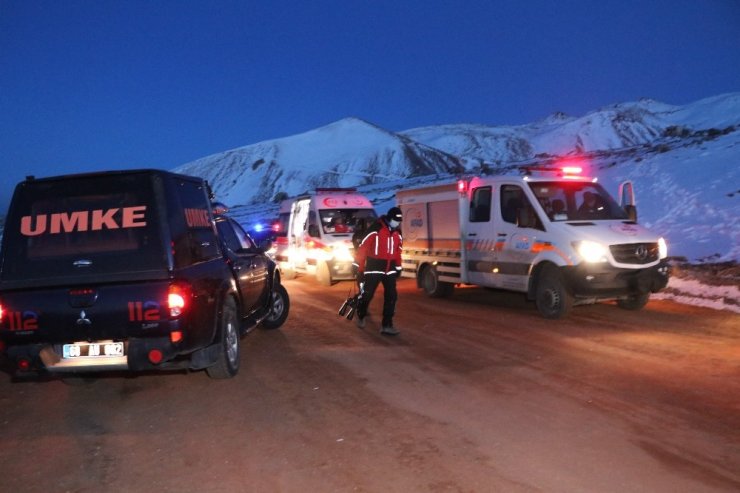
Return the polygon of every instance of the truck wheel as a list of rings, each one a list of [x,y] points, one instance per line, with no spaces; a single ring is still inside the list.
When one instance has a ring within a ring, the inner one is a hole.
[[[617,305],[621,308],[628,310],[636,311],[642,309],[646,305],[649,300],[650,296],[649,292],[645,293],[639,293],[631,295],[625,298],[617,299]]]
[[[233,299],[230,297],[224,301],[219,329],[220,345],[219,351],[216,363],[206,369],[208,376],[214,379],[225,379],[230,378],[236,375],[239,369],[240,358],[239,349],[239,344],[240,340],[236,306]]]
[[[290,305],[289,297],[286,288],[281,284],[277,284],[273,290],[269,315],[261,322],[262,327],[266,329],[276,329],[283,325],[288,316]]]
[[[316,276],[317,280],[320,285],[327,286],[332,286],[332,279],[330,270],[327,262],[321,262],[317,265]]]
[[[421,285],[425,293],[429,296],[435,298],[442,298],[449,297],[452,293],[454,289],[454,285],[450,283],[439,281],[438,274],[434,267],[428,266],[423,271],[421,275]]]
[[[564,317],[570,310],[573,304],[573,297],[566,288],[558,271],[551,268],[541,273],[536,290],[536,304],[539,311],[543,317],[550,319],[558,319]]]

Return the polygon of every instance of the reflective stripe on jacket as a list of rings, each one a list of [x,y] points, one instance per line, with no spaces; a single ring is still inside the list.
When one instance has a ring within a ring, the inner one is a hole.
[[[355,261],[359,273],[395,274],[401,266],[402,238],[399,230],[391,230],[383,217],[370,227],[356,252]]]

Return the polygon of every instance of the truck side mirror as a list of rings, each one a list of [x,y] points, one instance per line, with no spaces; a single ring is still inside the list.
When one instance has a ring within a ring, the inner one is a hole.
[[[637,210],[635,205],[626,205],[625,204],[624,209],[628,216],[629,220],[633,222],[637,222]]]

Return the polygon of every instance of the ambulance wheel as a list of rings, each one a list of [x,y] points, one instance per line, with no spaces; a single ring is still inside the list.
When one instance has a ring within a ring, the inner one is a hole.
[[[327,262],[320,262],[317,266],[316,273],[316,277],[319,284],[325,286],[332,286],[332,279],[330,270]]]
[[[223,303],[218,337],[220,339],[217,358],[215,364],[207,368],[206,371],[209,377],[215,379],[225,379],[230,378],[236,375],[239,369],[240,358],[239,349],[240,338],[237,311],[233,298],[229,297]]]
[[[625,298],[617,299],[617,305],[621,308],[628,310],[636,311],[641,309],[648,303],[650,296],[650,292],[646,293],[639,293],[629,296]]]
[[[454,284],[440,281],[438,274],[435,268],[431,266],[427,266],[422,272],[421,277],[421,286],[427,295],[434,298],[440,298],[449,297],[452,293],[454,289]]]
[[[568,291],[558,271],[554,268],[547,268],[540,275],[536,290],[536,304],[539,311],[542,316],[549,319],[556,319],[563,318],[570,310],[573,304],[573,297]]]

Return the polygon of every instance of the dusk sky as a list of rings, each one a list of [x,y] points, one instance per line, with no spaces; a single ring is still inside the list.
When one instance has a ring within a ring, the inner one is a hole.
[[[280,1],[0,0],[0,214],[4,214],[13,186],[27,175],[45,176],[95,170],[135,168],[171,168],[211,154],[265,140],[300,133],[349,116],[359,117],[393,131],[438,124],[461,123],[515,125],[534,122],[558,110],[577,117],[606,105],[647,97],[678,106],[718,94],[740,91],[740,0],[465,1],[403,0]]]

